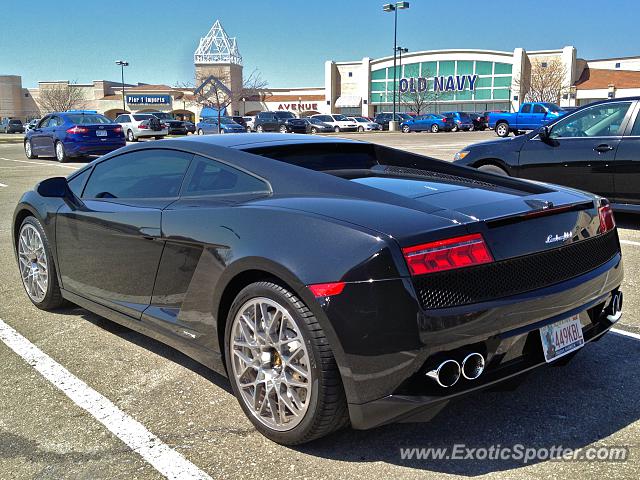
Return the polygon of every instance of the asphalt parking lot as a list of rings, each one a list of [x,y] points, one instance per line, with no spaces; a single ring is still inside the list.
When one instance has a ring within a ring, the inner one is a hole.
[[[625,266],[625,312],[615,332],[584,348],[568,366],[538,369],[515,391],[484,391],[452,403],[430,423],[392,425],[368,431],[345,430],[311,444],[294,448],[278,446],[259,435],[244,416],[225,379],[170,348],[80,308],[47,313],[32,306],[22,288],[14,258],[10,236],[13,208],[23,192],[45,177],[66,175],[85,164],[80,162],[60,164],[52,159],[27,160],[20,143],[0,142],[0,319],[73,375],[160,440],[164,452],[177,453],[189,468],[175,478],[188,478],[187,473],[215,478],[434,478],[487,475],[492,478],[640,478],[640,376],[636,375],[640,356],[640,217],[617,216]],[[159,470],[114,433],[0,341],[0,478],[163,478]],[[473,448],[495,445],[537,447],[629,446],[631,454],[627,462],[530,461],[527,465],[511,460],[401,460],[400,447],[445,447],[460,443]],[[454,153],[469,143],[496,138],[492,132],[422,134],[385,133],[347,135],[449,160]]]

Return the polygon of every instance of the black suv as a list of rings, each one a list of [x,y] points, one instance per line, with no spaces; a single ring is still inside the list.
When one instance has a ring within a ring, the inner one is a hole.
[[[375,116],[374,122],[379,124],[383,130],[389,130],[389,122],[391,121],[393,114],[391,113],[380,113]],[[400,123],[413,119],[410,115],[402,113],[396,113],[395,119]]]
[[[0,130],[4,133],[24,133],[24,126],[20,119],[14,119],[4,118],[0,124]]]
[[[272,132],[279,131],[286,134],[289,130],[286,124],[288,120],[297,118],[293,113],[284,111],[272,112],[259,112],[254,123],[254,130],[258,132]]]

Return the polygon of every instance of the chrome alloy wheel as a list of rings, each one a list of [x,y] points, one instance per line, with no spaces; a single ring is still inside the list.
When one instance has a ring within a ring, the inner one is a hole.
[[[22,228],[19,235],[18,254],[20,270],[23,283],[28,294],[34,302],[39,303],[43,301],[46,295],[48,284],[48,260],[42,239],[37,229],[32,225],[27,223]]]
[[[268,428],[278,431],[291,430],[303,420],[311,399],[311,377],[309,355],[299,327],[285,308],[273,300],[261,296],[250,300],[242,305],[234,319],[231,331],[230,352],[233,375],[243,401],[255,418]]]

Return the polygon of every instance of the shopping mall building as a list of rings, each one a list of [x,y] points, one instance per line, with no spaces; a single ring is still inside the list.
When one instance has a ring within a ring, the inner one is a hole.
[[[526,87],[533,69],[553,68],[562,72],[560,105],[577,106],[601,99],[640,95],[640,56],[589,60],[582,59],[574,47],[566,46],[556,50],[530,51],[520,48],[509,51],[458,49],[410,52],[397,59],[396,78],[397,111],[416,111],[415,98],[423,96],[426,101],[421,112],[509,110],[515,110],[526,97]],[[393,109],[394,76],[393,57],[373,58],[366,57],[355,61],[325,61],[324,86],[304,88],[266,88],[248,95],[235,94],[226,112],[238,115],[248,115],[267,110],[285,110],[302,116],[317,113],[339,113],[370,116]],[[0,75],[0,117],[34,118],[46,114],[39,100],[43,91],[61,83],[82,91],[83,108],[97,111],[113,118],[121,112],[165,111],[183,119],[197,120],[211,110],[209,106],[198,104],[193,89],[141,83],[124,85],[124,101],[121,82],[97,80],[87,84],[70,84],[66,81],[43,81],[35,88],[24,88],[18,75]],[[243,83],[242,59],[236,39],[228,36],[217,20],[208,33],[201,38],[194,55],[195,85],[207,78],[219,78],[233,92],[241,91]]]

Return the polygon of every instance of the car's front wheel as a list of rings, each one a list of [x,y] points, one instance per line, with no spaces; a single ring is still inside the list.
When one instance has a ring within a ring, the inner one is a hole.
[[[291,291],[273,282],[258,282],[245,287],[235,299],[229,312],[225,334],[225,349],[227,369],[234,393],[246,415],[259,431],[273,441],[288,445],[301,444],[324,436],[346,425],[348,421],[346,399],[336,363],[324,333],[317,320],[304,303]]]
[[[364,132],[364,128],[363,126],[359,126],[357,130],[359,132]]]
[[[336,133],[340,133],[340,128],[339,126],[335,126],[334,128],[334,132]]]
[[[311,131],[312,134],[317,134],[318,131],[316,127],[312,127],[310,131]]]
[[[24,145],[25,153],[26,157],[30,159],[34,159],[38,158],[37,155],[34,155],[31,142],[30,140],[26,140]]]
[[[259,125],[256,127],[256,131],[259,133],[263,133],[264,131],[264,127],[261,125]]]
[[[478,166],[478,170],[503,176],[509,176],[507,171],[500,167],[496,165],[491,164],[487,164],[479,167]]]
[[[287,127],[285,125],[281,125],[279,128],[280,133],[287,133]]]
[[[29,298],[34,305],[43,310],[50,310],[62,306],[65,302],[61,294],[48,240],[43,228],[39,221],[34,216],[27,216],[21,224],[16,245],[18,264],[23,285]]]
[[[202,129],[198,129],[197,132],[198,135],[204,135],[204,133]]]
[[[402,128],[402,132],[405,133],[410,133],[411,130],[409,126],[408,125],[404,125]]]

